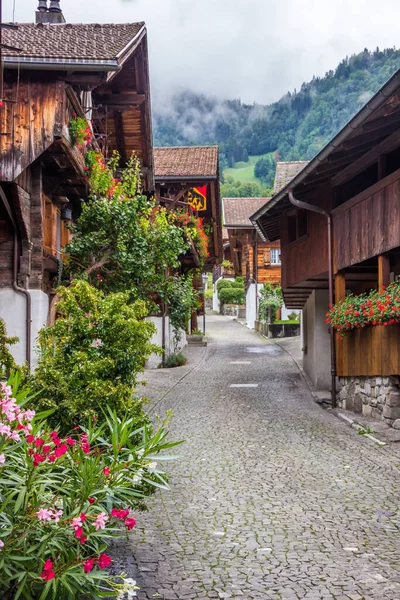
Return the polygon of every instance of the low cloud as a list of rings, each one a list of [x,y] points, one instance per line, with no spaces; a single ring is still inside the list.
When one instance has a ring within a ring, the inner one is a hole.
[[[378,5],[375,0],[333,0],[327,2],[312,0],[178,0],[102,0],[60,0],[68,22],[128,22],[145,20],[148,28],[153,99],[157,107],[165,105],[166,99],[184,87],[222,98],[240,98],[246,102],[268,103],[278,99],[286,92],[300,87],[301,83],[332,69],[347,55],[369,48],[394,46],[397,41],[400,6],[397,0],[381,0]],[[16,9],[16,20],[27,22],[33,21],[37,0],[19,0]],[[12,1],[8,0],[5,10],[5,19],[12,19]]]

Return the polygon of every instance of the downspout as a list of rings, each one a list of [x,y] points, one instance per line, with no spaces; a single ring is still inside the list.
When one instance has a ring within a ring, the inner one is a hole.
[[[254,252],[255,256],[254,261],[254,269],[255,289],[255,321],[258,321],[258,235],[256,230],[255,235],[255,247]]]
[[[330,213],[318,207],[299,200],[294,197],[292,190],[288,190],[288,196],[291,204],[298,208],[320,214],[326,217],[327,221],[328,243],[328,266],[329,300],[329,304],[332,306],[334,302],[333,289],[333,262],[332,239],[332,218]],[[336,359],[335,338],[333,329],[331,327],[330,334],[331,358],[331,388],[332,408],[336,408]]]
[[[31,365],[31,323],[32,317],[31,300],[31,296],[28,290],[18,286],[17,280],[18,272],[18,233],[16,224],[9,203],[2,187],[0,185],[0,196],[11,222],[13,229],[13,279],[12,286],[15,291],[24,295],[26,299],[26,348],[25,352],[27,361],[29,368]]]

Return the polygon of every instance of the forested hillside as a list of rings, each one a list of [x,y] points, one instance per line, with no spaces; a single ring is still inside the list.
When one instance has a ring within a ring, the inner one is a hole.
[[[254,170],[257,178],[268,187],[272,186],[276,160],[307,160],[312,158],[328,141],[400,66],[400,50],[393,49],[365,51],[342,60],[335,70],[329,71],[323,78],[315,77],[308,83],[304,83],[299,91],[289,92],[278,101],[270,105],[245,104],[238,100],[220,100],[186,91],[174,97],[170,106],[164,107],[162,111],[154,110],[154,129],[155,145],[172,145],[219,144],[221,169],[234,166],[238,161],[248,161],[249,156],[267,155],[256,162]],[[254,189],[254,196],[261,190]]]

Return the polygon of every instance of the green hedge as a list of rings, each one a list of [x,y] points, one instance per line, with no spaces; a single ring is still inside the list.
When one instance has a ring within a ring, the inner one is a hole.
[[[220,279],[217,283],[217,289],[218,293],[219,293],[221,289],[225,288],[232,287],[232,283],[234,282],[226,279]]]
[[[221,304],[245,304],[245,298],[244,289],[236,287],[226,287],[222,289],[219,294],[219,297]]]

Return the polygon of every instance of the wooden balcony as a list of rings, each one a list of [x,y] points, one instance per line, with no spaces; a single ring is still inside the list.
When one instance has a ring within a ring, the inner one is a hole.
[[[383,376],[398,375],[400,371],[400,324],[386,326],[370,326],[350,332],[342,340],[336,335],[337,371],[337,376]]]

